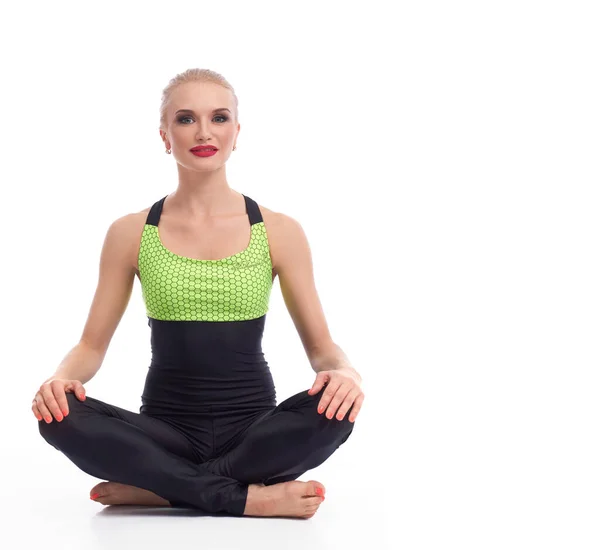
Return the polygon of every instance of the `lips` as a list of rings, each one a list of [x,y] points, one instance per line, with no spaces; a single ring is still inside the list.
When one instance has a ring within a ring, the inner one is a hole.
[[[192,151],[214,151],[219,150],[215,147],[213,146],[198,146],[191,149],[189,150]]]

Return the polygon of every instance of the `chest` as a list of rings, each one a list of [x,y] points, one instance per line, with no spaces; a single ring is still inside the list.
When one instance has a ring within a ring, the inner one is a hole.
[[[163,215],[158,231],[158,236],[165,247],[178,255],[200,260],[215,261],[232,256],[246,249],[249,245],[252,232],[246,216],[225,217],[219,220],[194,226],[178,223]]]
[[[198,265],[209,266],[241,255],[250,248],[253,230],[248,223],[247,216],[238,216],[221,220],[217,223],[199,225],[195,227],[188,226],[174,222],[166,218],[161,219],[160,228],[156,228],[155,239],[165,251],[170,252],[172,256],[196,261]],[[263,225],[264,239],[271,262],[271,283],[277,275],[274,246],[270,246],[270,238],[275,239],[273,232],[275,228],[273,224],[269,225],[265,218]],[[139,253],[141,245],[134,263],[136,275],[140,280]]]
[[[251,226],[247,242],[242,245],[240,250],[224,257],[214,258],[197,258],[177,253],[166,246],[156,225],[146,224],[143,231],[138,258],[138,274],[149,317],[162,320],[188,320],[229,321],[255,319],[265,314],[268,309],[269,298],[273,280],[273,270],[264,222],[258,222]]]

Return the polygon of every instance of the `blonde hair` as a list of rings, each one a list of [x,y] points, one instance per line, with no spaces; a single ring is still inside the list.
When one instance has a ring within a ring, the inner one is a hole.
[[[163,89],[160,110],[160,124],[159,128],[165,130],[167,125],[166,122],[166,108],[173,90],[181,84],[189,82],[211,82],[222,86],[230,90],[234,98],[234,111],[233,115],[236,122],[238,119],[238,99],[232,86],[222,75],[209,69],[192,68],[178,74],[170,80],[167,86]]]

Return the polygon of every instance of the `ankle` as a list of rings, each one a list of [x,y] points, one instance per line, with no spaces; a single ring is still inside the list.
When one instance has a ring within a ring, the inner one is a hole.
[[[265,491],[269,488],[258,484],[249,484],[244,514],[249,515],[261,515],[265,513]]]

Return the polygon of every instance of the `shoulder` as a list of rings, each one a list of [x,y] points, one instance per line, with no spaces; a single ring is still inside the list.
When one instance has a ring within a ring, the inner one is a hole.
[[[299,221],[282,212],[278,212],[260,204],[258,205],[267,229],[271,228],[274,230],[289,232],[302,231],[302,227]]]
[[[139,211],[126,214],[114,220],[110,225],[108,229],[106,239],[118,243],[123,248],[136,272],[138,272],[138,260],[141,238],[150,207]]]
[[[260,209],[268,237],[273,266],[276,273],[280,273],[281,269],[285,264],[287,259],[308,249],[308,241],[303,228],[299,221],[291,216],[281,212],[274,211],[259,204]]]
[[[109,227],[108,231],[123,238],[131,237],[135,235],[140,236],[143,231],[144,227],[150,208],[149,207],[137,212],[129,213],[122,216],[113,221]]]

